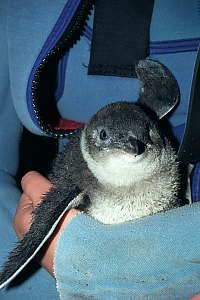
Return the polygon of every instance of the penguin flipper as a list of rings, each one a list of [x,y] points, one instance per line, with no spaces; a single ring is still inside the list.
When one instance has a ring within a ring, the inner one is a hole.
[[[81,190],[75,185],[67,189],[60,190],[53,188],[48,192],[39,206],[35,210],[32,224],[28,232],[21,241],[18,241],[16,246],[14,250],[10,253],[1,273],[0,274],[0,290],[4,287],[14,279],[22,270],[34,257],[39,251],[52,234],[61,219],[67,210],[71,208],[76,206],[73,200],[81,194]]]

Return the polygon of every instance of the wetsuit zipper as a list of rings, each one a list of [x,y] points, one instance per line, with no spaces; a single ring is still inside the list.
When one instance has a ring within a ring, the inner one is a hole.
[[[59,129],[54,126],[50,124],[46,124],[42,118],[40,112],[38,108],[38,104],[40,99],[39,88],[39,84],[41,76],[46,67],[55,56],[59,53],[64,53],[70,49],[80,38],[88,17],[92,9],[94,0],[87,0],[85,1],[81,1],[77,8],[73,17],[65,32],[56,44],[46,55],[42,60],[39,65],[34,72],[34,76],[31,82],[31,100],[30,100],[34,115],[35,120],[38,124],[42,131],[49,136],[57,138],[65,138],[65,137],[69,138],[75,133],[79,130],[79,128],[69,129]]]
[[[41,76],[46,67],[53,58],[59,53],[67,53],[70,49],[79,39],[82,33],[91,42],[91,28],[87,26],[83,27],[86,25],[86,21],[92,9],[95,0],[87,0],[85,1],[75,0],[67,2],[72,4],[71,5],[70,9],[75,12],[70,23],[66,26],[67,28],[66,30],[52,49],[51,48],[51,44],[53,43],[51,39],[47,45],[48,53],[40,58],[40,62],[33,71],[34,71],[30,85],[31,88],[29,90],[27,99],[31,94],[31,99],[27,101],[28,103],[30,113],[33,120],[36,125],[41,128],[43,132],[50,136],[57,138],[69,137],[75,132],[79,129],[80,125],[78,123],[73,126],[73,129],[66,129],[62,126],[54,125],[44,121],[43,117],[41,116],[41,112],[38,108],[38,103],[42,98],[39,91],[39,84]],[[196,51],[198,47],[200,42],[200,38],[194,38],[192,39],[185,39],[174,41],[166,41],[150,42],[150,55],[159,54],[182,52],[189,51]],[[61,64],[65,63],[65,66],[60,66],[64,68],[61,72],[65,72],[66,60],[62,59]],[[60,89],[64,87],[61,84],[56,92],[63,93]],[[56,94],[57,100],[60,96]]]

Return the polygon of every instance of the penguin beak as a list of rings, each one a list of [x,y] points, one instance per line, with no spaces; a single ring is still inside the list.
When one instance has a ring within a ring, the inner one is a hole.
[[[125,140],[125,139],[118,140],[117,143],[110,145],[110,146],[112,149],[114,145],[115,150],[116,149],[117,149],[130,156],[131,155],[137,156],[143,154],[145,151],[147,145],[143,142],[132,137],[129,137],[129,138]]]
[[[129,155],[135,155],[135,156],[143,154],[145,152],[146,146],[144,143],[132,137],[130,137],[129,136],[128,141],[126,141],[122,146],[122,148],[123,152],[124,152]]]

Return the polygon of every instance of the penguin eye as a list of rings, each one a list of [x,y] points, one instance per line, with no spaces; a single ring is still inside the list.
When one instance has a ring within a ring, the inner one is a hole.
[[[106,140],[108,137],[107,133],[103,128],[100,132],[99,136],[101,140]]]

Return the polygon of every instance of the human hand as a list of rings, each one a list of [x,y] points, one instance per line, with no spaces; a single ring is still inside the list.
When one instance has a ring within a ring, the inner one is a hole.
[[[188,299],[191,300],[200,300],[200,294],[196,294],[196,295]]]
[[[15,215],[14,219],[13,224],[14,229],[19,239],[22,239],[23,237],[28,231],[30,227],[32,219],[32,214],[36,206],[41,202],[43,197],[49,190],[52,186],[49,180],[37,172],[31,171],[24,176],[21,181],[23,192],[18,205]],[[71,209],[66,212],[53,234],[47,242],[40,256],[40,262],[43,267],[53,276],[54,276],[53,266],[54,254],[58,238],[61,232],[65,226],[79,211],[75,209]]]
[[[52,186],[50,182],[44,177],[40,174],[36,172],[29,172],[23,177],[22,182],[23,193],[18,206],[14,220],[13,225],[15,229],[17,236],[21,239],[27,232],[30,226],[32,217],[32,213],[34,209],[41,201],[43,196]],[[72,208],[63,218],[56,230],[52,236],[47,243],[42,253],[41,257],[41,265],[54,277],[54,272],[53,268],[54,264],[54,254],[57,242],[61,232],[64,227],[69,221],[70,219],[78,213],[78,211]],[[200,294],[190,298],[190,300],[200,300]],[[175,228],[179,228],[178,227],[175,223]],[[190,251],[186,251],[187,254]],[[162,229],[161,233],[164,231]],[[87,252],[87,249],[84,250]],[[166,239],[166,235],[164,239]],[[136,244],[134,241],[134,245]]]

